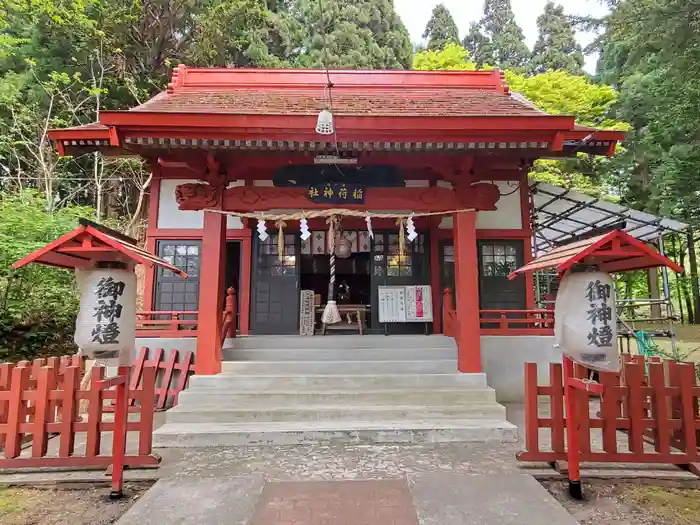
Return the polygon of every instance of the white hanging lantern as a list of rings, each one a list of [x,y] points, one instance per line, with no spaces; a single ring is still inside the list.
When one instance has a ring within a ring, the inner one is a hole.
[[[316,132],[323,135],[330,135],[334,133],[334,129],[333,116],[330,110],[324,109],[319,113],[317,121]]]
[[[567,273],[562,279],[555,302],[555,346],[560,348],[565,355],[578,362],[596,370],[618,372],[619,366],[617,347],[617,324],[615,302],[615,287],[611,276],[604,272],[589,272]]]
[[[83,354],[95,359],[103,359],[118,360],[118,365],[129,365],[133,362],[135,351],[136,302],[136,277],[134,272],[126,269],[97,269],[93,270],[75,270],[80,292],[80,308],[76,323],[76,329],[74,339]]]

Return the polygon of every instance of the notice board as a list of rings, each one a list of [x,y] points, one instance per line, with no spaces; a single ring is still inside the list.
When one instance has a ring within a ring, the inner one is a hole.
[[[380,323],[433,322],[433,316],[431,285],[416,285],[414,286],[378,286],[378,299],[379,305],[378,314]]]

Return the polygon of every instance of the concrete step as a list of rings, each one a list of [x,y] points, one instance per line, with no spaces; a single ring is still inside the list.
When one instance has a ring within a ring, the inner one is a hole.
[[[223,351],[224,361],[271,361],[275,362],[284,361],[394,361],[435,360],[452,359],[456,364],[457,356],[456,348],[446,347],[420,347],[399,346],[392,348],[361,348],[353,349],[328,347],[324,348],[287,348],[283,347],[255,349],[228,348]]]
[[[390,389],[423,388],[427,389],[438,388],[487,388],[486,374],[410,374],[373,374],[343,375],[339,374],[321,375],[239,375],[221,374],[214,376],[192,376],[189,381],[189,390],[202,391],[208,389],[235,392],[259,392],[272,389],[281,390],[345,390]]]
[[[415,360],[399,361],[395,360],[381,361],[361,361],[357,360],[345,361],[228,361],[223,363],[223,373],[233,375],[318,375],[364,375],[387,374],[448,374],[457,372],[457,364],[455,359],[434,359],[432,360]]]
[[[423,348],[456,348],[454,339],[440,335],[394,335],[390,336],[376,335],[368,335],[362,336],[354,335],[332,335],[307,337],[295,336],[258,336],[242,337],[228,340],[226,346],[241,350],[258,349],[342,349],[354,351],[358,349]]]
[[[420,406],[416,405],[404,406],[399,405],[391,406],[326,405],[264,408],[236,408],[229,406],[205,409],[179,405],[167,412],[167,423],[231,423],[249,421],[263,422],[308,421],[356,421],[419,420],[426,417],[438,419],[506,419],[505,407],[495,403],[489,404],[471,404],[463,406]]]
[[[198,447],[221,446],[285,445],[317,443],[422,443],[449,442],[517,442],[517,427],[503,420],[439,419],[422,419],[372,422],[360,421],[327,421],[227,423],[167,423],[154,432],[154,447]]]
[[[193,409],[213,409],[225,407],[258,408],[283,407],[306,407],[330,405],[367,406],[400,406],[413,405],[448,406],[467,407],[471,404],[496,403],[495,391],[489,388],[477,389],[419,389],[385,390],[380,389],[354,390],[284,390],[272,389],[255,393],[212,389],[208,390],[190,389],[183,391],[179,397],[179,407],[187,407]]]

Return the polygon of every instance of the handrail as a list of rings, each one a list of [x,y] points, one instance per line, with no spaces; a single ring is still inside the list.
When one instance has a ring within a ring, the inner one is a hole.
[[[136,312],[136,331],[138,337],[196,337],[197,333],[199,311],[167,311],[145,310]],[[229,288],[226,293],[225,307],[222,313],[222,341],[228,337],[235,337],[237,320],[236,293],[234,288]]]
[[[554,312],[550,309],[514,309],[510,310],[500,309],[484,309],[479,311],[480,329],[481,334],[486,335],[552,335],[554,326]],[[443,289],[442,310],[443,334],[450,337],[457,337],[459,333],[459,318],[454,304],[453,293],[450,288]]]

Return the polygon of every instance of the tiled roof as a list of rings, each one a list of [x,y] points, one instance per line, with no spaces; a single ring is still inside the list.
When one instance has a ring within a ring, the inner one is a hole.
[[[108,131],[108,127],[98,122],[92,123],[76,126],[62,128],[60,129],[64,131],[71,130],[97,131]]]
[[[337,115],[360,116],[543,116],[542,112],[503,91],[476,89],[397,87],[391,90],[336,86],[332,90],[332,112]],[[215,90],[183,89],[163,93],[131,111],[232,114],[247,115],[316,115],[321,110],[328,107],[328,97],[324,89],[296,88],[277,89],[273,88],[254,89],[247,87],[228,87]]]
[[[510,94],[500,71],[366,71],[333,70],[329,72],[333,86],[331,90],[333,111],[336,115],[357,116],[541,116],[546,115],[522,97]],[[316,115],[321,110],[329,106],[328,78],[325,71],[308,69],[279,69],[275,70],[226,68],[214,69],[200,69],[177,66],[167,90],[131,111],[147,111],[151,112],[244,115]]]

